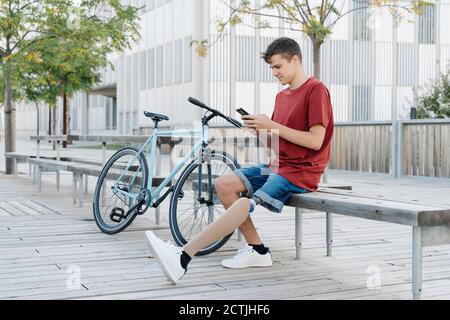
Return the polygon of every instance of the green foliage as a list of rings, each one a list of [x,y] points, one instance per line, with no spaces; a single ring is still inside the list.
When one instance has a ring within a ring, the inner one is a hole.
[[[69,96],[80,90],[86,90],[100,81],[100,70],[112,64],[108,61],[108,56],[114,52],[119,52],[130,46],[133,42],[139,38],[137,16],[137,9],[130,6],[122,6],[119,0],[82,0],[77,7],[76,1],[68,0],[19,1],[15,0],[2,0],[0,8],[0,35],[5,41],[0,42],[0,49],[5,52],[2,68],[3,74],[7,66],[11,69],[13,92],[13,98],[17,100],[21,99],[29,101],[43,101],[51,105],[55,104],[57,97],[64,93]],[[0,85],[0,98],[2,98],[5,87]],[[0,82],[5,83],[4,75]]]
[[[418,95],[417,118],[423,119],[434,118],[450,118],[450,68],[448,68],[447,72],[443,74],[432,83],[430,88],[422,88],[422,93]]]

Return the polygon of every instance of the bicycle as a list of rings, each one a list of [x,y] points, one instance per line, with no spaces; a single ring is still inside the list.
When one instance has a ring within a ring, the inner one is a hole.
[[[122,231],[128,227],[138,215],[142,215],[151,207],[156,208],[172,193],[169,212],[169,224],[172,235],[177,245],[182,246],[223,213],[224,209],[214,190],[215,179],[240,167],[238,163],[226,152],[213,150],[208,147],[208,133],[209,121],[217,116],[223,118],[238,128],[242,128],[242,123],[222,113],[189,96],[188,102],[206,110],[201,119],[202,129],[158,131],[158,122],[169,119],[167,116],[146,111],[144,115],[152,119],[154,123],[152,134],[139,150],[131,147],[126,147],[116,152],[107,162],[103,168],[97,182],[94,194],[93,210],[95,222],[101,231],[108,234],[115,234]],[[201,139],[190,150],[163,181],[152,191],[152,183],[156,153],[157,138],[163,136],[171,136],[191,134],[201,133]],[[232,233],[201,249],[196,255],[205,255],[215,251],[224,245],[232,235]],[[178,172],[181,172],[177,181],[173,180]],[[167,187],[167,191],[161,195],[162,190]],[[172,180],[176,182],[171,184]]]

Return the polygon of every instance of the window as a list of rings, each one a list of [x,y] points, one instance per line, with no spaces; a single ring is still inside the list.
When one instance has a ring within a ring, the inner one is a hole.
[[[78,128],[78,110],[79,109],[75,108],[75,101],[72,100],[70,103],[70,110],[71,116],[70,120],[72,121],[72,129],[77,130]],[[39,112],[39,117],[41,114],[39,111],[40,109],[38,106],[37,112]],[[41,123],[43,122],[41,121],[40,121]]]
[[[172,85],[172,81],[173,77],[172,75],[173,65],[173,53],[172,49],[173,47],[172,43],[169,43],[165,45],[164,55],[165,53],[165,85],[168,86]]]
[[[369,86],[365,85],[358,85],[353,86],[353,90],[352,113],[352,121],[366,121],[370,119],[371,94],[371,90]]]
[[[419,15],[419,43],[426,44],[435,44],[435,26],[436,22],[435,15],[435,8],[434,4],[426,5],[422,15]]]
[[[353,48],[353,68],[354,84],[359,85],[366,85],[371,84],[373,73],[373,67],[370,62],[372,57],[373,47],[371,42],[363,41],[355,41]]]
[[[116,98],[112,98],[112,129],[116,129],[117,127],[117,100]]]
[[[112,125],[111,122],[112,116],[111,99],[109,98],[106,99],[105,108],[105,129],[107,130],[111,129]]]
[[[156,83],[156,87],[161,87],[163,84],[163,48],[164,47],[160,46],[156,48],[156,58],[155,69],[156,73],[155,75]]]
[[[105,97],[105,117],[106,121],[105,126],[106,130],[112,130],[117,128],[117,102],[116,98]]]
[[[255,77],[255,46],[254,37],[244,36],[237,36],[237,68],[236,72],[237,76],[237,81],[246,82],[253,82]]]
[[[414,44],[408,43],[399,43],[398,46],[398,71],[397,69],[398,75],[398,86],[413,86],[416,82],[416,74],[414,71],[415,60],[415,55]]]
[[[147,87],[147,51],[143,51],[140,55],[140,64],[139,68],[140,76],[140,88],[141,90],[145,90]]]
[[[146,3],[146,11],[150,11],[150,10],[154,9],[154,0],[147,0]]]
[[[348,48],[347,41],[343,40],[329,40],[328,44],[331,46],[331,84],[342,84],[344,85],[348,83],[348,68],[347,64],[348,54]]]
[[[353,17],[353,40],[360,41],[371,41],[371,31],[368,26],[367,21],[369,16],[368,12],[367,3],[364,1],[353,1],[354,8]]]
[[[155,84],[154,65],[154,50],[153,48],[148,50],[147,61],[148,70],[147,71],[147,88],[151,89],[154,88]]]
[[[179,85],[182,81],[182,41],[183,40],[179,39],[174,42],[174,83]]]
[[[275,82],[277,81],[275,77],[273,76],[272,71],[269,64],[266,63],[264,59],[260,58],[262,59],[259,59],[259,64],[261,68],[261,82]],[[265,51],[269,44],[273,42],[276,39],[273,37],[261,37],[261,52],[265,52]],[[304,48],[301,48],[302,52],[303,54],[304,52]]]
[[[191,44],[192,38],[187,36],[184,40],[184,82],[188,82],[192,81],[192,48]]]

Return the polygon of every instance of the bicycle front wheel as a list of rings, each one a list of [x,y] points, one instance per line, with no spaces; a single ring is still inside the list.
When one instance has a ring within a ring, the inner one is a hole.
[[[114,234],[123,230],[131,224],[137,214],[136,209],[129,213],[128,212],[135,204],[138,196],[142,190],[146,188],[148,179],[148,172],[147,163],[145,157],[134,148],[127,147],[120,150],[113,155],[108,161],[104,167],[99,177],[94,194],[93,210],[95,222],[101,231],[108,234]]]
[[[213,150],[208,157],[209,161],[202,159],[201,179],[199,179],[199,167],[198,160],[193,161],[182,173],[176,185],[170,202],[169,221],[170,229],[175,242],[180,246],[185,244],[222,215],[225,210],[220,200],[214,190],[214,184],[216,179],[240,167],[231,156],[224,152]],[[232,235],[232,233],[210,244],[197,253],[198,256],[209,254],[217,250],[225,244]],[[207,187],[212,185],[212,198]]]

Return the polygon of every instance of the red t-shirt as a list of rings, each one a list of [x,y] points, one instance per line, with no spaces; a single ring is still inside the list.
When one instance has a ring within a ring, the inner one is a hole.
[[[272,120],[282,125],[296,130],[307,131],[314,125],[318,124],[322,124],[326,129],[323,145],[318,151],[297,145],[286,140],[272,133],[272,146],[276,146],[276,139],[278,139],[279,146],[276,158],[268,164],[274,172],[284,177],[296,186],[312,191],[316,191],[322,175],[330,159],[330,153],[331,141],[334,127],[331,101],[329,92],[325,85],[316,78],[310,77],[303,85],[293,90],[286,88],[277,94],[275,104]]]

